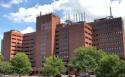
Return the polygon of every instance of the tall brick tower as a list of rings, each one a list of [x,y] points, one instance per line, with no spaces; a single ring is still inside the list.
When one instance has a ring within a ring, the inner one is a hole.
[[[51,56],[53,56],[54,52],[55,40],[55,32],[57,24],[60,24],[60,19],[59,17],[52,14],[45,14],[47,15],[42,15],[41,17],[41,15],[36,18],[36,34],[35,41],[38,41],[36,42],[35,43],[35,61],[36,61],[35,63],[37,68],[40,68],[42,63],[44,62],[46,57]]]

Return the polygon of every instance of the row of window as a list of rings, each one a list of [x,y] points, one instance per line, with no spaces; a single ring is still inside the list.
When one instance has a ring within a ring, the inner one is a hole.
[[[13,45],[14,44],[22,45],[22,43],[18,42],[13,42],[12,40]]]
[[[25,40],[20,39],[12,38],[12,40],[16,41],[16,40],[20,42],[24,41],[29,42],[31,42],[35,39],[23,39]]]
[[[68,46],[64,46],[58,47],[60,46],[56,46],[56,50],[67,51],[68,50]]]
[[[21,38],[23,36],[19,35],[13,34],[11,35],[14,36]]]
[[[118,29],[119,28],[120,30],[121,26],[116,27],[115,25],[107,25],[103,26],[99,26],[93,29],[98,30],[102,30],[115,28]]]
[[[31,49],[34,47],[32,46],[26,46],[28,47],[23,47],[21,48]]]
[[[85,44],[90,45],[92,45],[92,43],[86,42],[85,43]]]
[[[34,47],[32,46],[22,46],[24,47],[20,46],[16,46],[14,45],[11,47],[18,48],[25,48],[32,49]]]
[[[107,21],[103,23],[97,23],[99,24],[93,26],[97,27],[96,26],[98,27],[99,25],[104,26],[117,26],[121,25],[121,20],[116,20],[116,19],[112,21],[107,20]],[[105,23],[105,24],[104,25],[104,23]]]
[[[28,42],[30,43],[25,42],[21,44],[26,45],[34,45],[34,42]]]
[[[99,45],[119,45],[124,43],[121,41],[101,41],[103,42],[94,42],[94,44],[98,44],[99,43]]]
[[[120,50],[124,48],[122,47],[114,47],[110,48],[100,48],[103,50]]]
[[[33,41],[35,39],[32,38],[30,39],[24,39],[21,41]]]
[[[90,31],[93,30],[87,26],[83,27],[87,29]]]
[[[111,37],[113,38],[108,37],[104,37],[104,38],[93,39],[93,41],[104,42],[108,42],[106,41],[112,42],[116,42],[118,40],[122,40],[122,38],[118,37],[113,37],[115,38]]]
[[[85,36],[85,38],[91,41],[92,41],[92,38]]]
[[[12,40],[22,41],[22,39],[12,38]]]
[[[20,49],[18,50],[14,49],[11,50],[15,52],[17,51],[18,52],[22,50]]]
[[[92,36],[106,36],[111,35],[109,36],[116,34],[114,35],[119,34],[121,34],[123,32],[121,31],[116,31],[118,32],[106,33],[107,32],[95,34]]]
[[[92,33],[85,31],[85,33],[91,36],[92,36]]]
[[[22,48],[22,46],[17,46],[13,45],[12,47],[17,48]]]

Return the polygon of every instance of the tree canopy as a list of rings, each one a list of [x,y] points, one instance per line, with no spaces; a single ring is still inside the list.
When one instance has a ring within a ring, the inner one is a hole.
[[[13,72],[11,63],[9,61],[5,61],[4,62],[3,57],[0,53],[0,73],[3,74],[11,74]]]
[[[125,75],[125,61],[120,59],[117,55],[107,53],[94,47],[84,48],[86,47],[79,47],[81,48],[77,48],[75,51],[75,56],[71,62],[70,61],[69,66],[75,68],[75,69],[84,71],[89,72],[93,72],[95,73],[97,77],[124,77]]]
[[[13,72],[11,63],[6,61],[1,61],[0,64],[0,73],[3,74],[11,74]]]
[[[32,71],[32,69],[30,61],[28,57],[25,53],[20,52],[18,53],[14,56],[14,57],[11,62],[13,67],[14,73],[19,74],[25,75],[26,74],[30,74]]]
[[[43,63],[43,68],[42,72],[46,75],[50,75],[54,76],[61,73],[64,69],[64,65],[62,61],[63,60],[58,57],[51,57],[53,56],[46,58],[44,65]]]
[[[105,55],[107,56],[103,56],[100,60],[99,66],[97,70],[98,77],[102,76],[103,77],[118,77],[116,73],[117,73],[118,67],[122,67],[118,65],[120,65],[120,60],[118,56],[114,55]]]
[[[2,61],[3,57],[0,53],[0,61]]]
[[[98,50],[98,49],[93,47],[89,48],[79,47],[81,48],[77,48],[75,51],[75,56],[73,60],[71,60],[71,63],[70,61],[69,66],[76,68],[79,70],[90,71],[95,71],[97,66],[98,66],[99,61],[102,56],[106,54],[103,52],[101,51],[103,50]]]

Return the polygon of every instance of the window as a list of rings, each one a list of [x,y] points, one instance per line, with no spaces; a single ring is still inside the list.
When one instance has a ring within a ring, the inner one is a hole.
[[[16,40],[16,38],[12,38],[12,40]]]

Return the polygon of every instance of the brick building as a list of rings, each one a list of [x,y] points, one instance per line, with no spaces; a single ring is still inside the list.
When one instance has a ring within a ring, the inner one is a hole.
[[[23,34],[22,47],[22,51],[24,51],[28,56],[32,64],[32,67],[35,67],[35,62],[34,55],[35,57],[34,52],[35,54],[34,50],[35,38],[35,32],[31,33]]]
[[[77,23],[61,24],[60,23],[56,30],[56,39],[55,44],[56,48],[55,46],[55,51],[56,55],[58,55],[62,57],[64,61],[64,62],[68,62],[68,60],[72,58],[74,49],[75,49],[82,46],[87,47],[93,46],[92,45],[92,27],[89,25],[83,22],[77,22]]]
[[[5,60],[11,60],[12,58],[16,53],[17,52],[22,50],[22,45],[23,35],[19,32],[14,30],[10,30],[12,31],[6,32],[5,31],[4,35],[3,39],[4,38],[2,41],[2,46],[1,50],[2,48],[1,52],[2,50],[2,55],[3,55]]]
[[[124,39],[125,41],[124,35],[125,37],[124,32],[124,27],[123,23],[122,18],[118,17],[120,18],[115,18],[111,19],[107,18],[96,20],[93,22],[93,31],[94,29],[93,36],[93,45],[100,49],[104,50],[104,51],[119,55],[121,58],[125,58],[125,50],[124,45],[125,47],[124,43],[125,45],[124,41],[125,43]]]
[[[60,19],[59,17],[52,14],[48,14],[46,15],[41,15],[36,18],[36,32],[25,34],[23,34],[14,30],[7,32],[4,33],[4,37],[2,41],[2,53],[6,61],[7,60],[11,60],[15,54],[19,51],[23,51],[28,55],[31,62],[34,70],[40,70],[40,68],[45,60],[46,57],[51,56],[59,56],[63,59],[64,63],[66,63],[72,58],[74,54],[73,51],[77,48],[82,46],[87,47],[89,47],[94,46],[107,52],[111,52],[111,53],[119,55],[121,58],[125,58],[125,51],[124,31],[124,27],[122,18],[107,18],[95,20],[94,22],[87,23],[82,21],[80,22],[76,22],[60,23]]]
[[[33,53],[34,49],[34,42],[35,44],[34,39],[35,33],[22,34],[21,32],[14,30],[10,30],[12,31],[6,32],[5,31],[4,35],[3,39],[4,38],[2,41],[2,47],[1,52],[2,50],[2,55],[3,55],[5,60],[11,60],[16,53],[19,52],[20,52],[24,51],[28,56],[31,62],[33,67],[35,66],[34,58],[32,57],[34,57]]]

